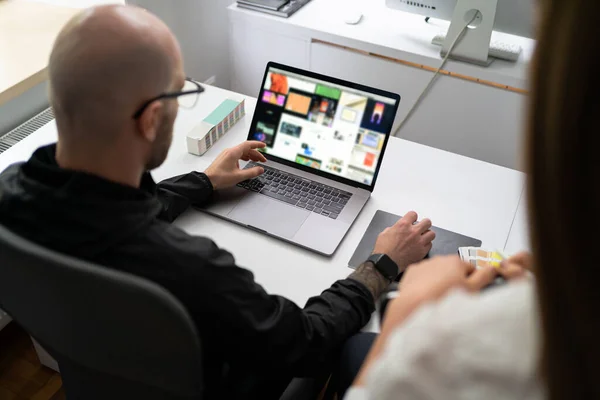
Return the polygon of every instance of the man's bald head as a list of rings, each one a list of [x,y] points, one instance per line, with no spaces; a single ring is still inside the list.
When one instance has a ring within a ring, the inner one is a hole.
[[[167,26],[155,16],[140,8],[128,6],[101,6],[84,11],[75,17],[63,28],[56,41],[50,58],[49,71],[51,98],[60,132],[69,136],[85,134],[83,130],[98,139],[109,139],[111,134],[123,130],[126,125],[132,123],[131,117],[138,107],[146,101],[166,91],[179,90],[184,83],[179,46]],[[109,137],[97,138],[100,130]]]

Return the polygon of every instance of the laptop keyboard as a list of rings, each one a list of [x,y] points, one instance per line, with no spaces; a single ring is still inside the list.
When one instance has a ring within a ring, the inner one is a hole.
[[[291,174],[272,168],[259,165],[265,169],[265,173],[259,177],[239,183],[237,186],[284,202],[296,207],[304,209],[336,220],[346,205],[353,194]],[[245,168],[246,169],[256,166],[258,164],[248,163]]]

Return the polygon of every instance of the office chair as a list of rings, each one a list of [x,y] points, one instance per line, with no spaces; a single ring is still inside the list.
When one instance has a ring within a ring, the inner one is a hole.
[[[19,237],[0,225],[0,306],[53,356],[58,362],[67,399],[126,399],[169,400],[200,399],[202,390],[201,348],[195,326],[184,308],[168,291],[145,279],[99,266],[50,251]]]

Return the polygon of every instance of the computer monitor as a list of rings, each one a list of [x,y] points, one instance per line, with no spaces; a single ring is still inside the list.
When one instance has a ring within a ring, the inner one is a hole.
[[[457,58],[485,65],[490,64],[487,58],[492,30],[500,32],[529,38],[533,38],[534,32],[534,0],[386,0],[387,7],[438,19],[449,20],[452,24],[447,36],[444,48],[448,50],[448,45],[460,31],[459,27],[469,20],[469,11],[476,10],[480,11],[476,29],[470,29],[452,53]],[[483,49],[483,44],[487,44],[487,48]]]

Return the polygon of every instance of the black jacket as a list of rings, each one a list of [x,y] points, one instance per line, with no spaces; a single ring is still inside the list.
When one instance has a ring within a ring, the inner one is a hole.
[[[163,286],[181,301],[195,321],[203,343],[206,392],[206,398],[277,398],[291,376],[311,376],[320,372],[330,364],[335,353],[347,338],[367,323],[374,309],[374,301],[368,289],[360,283],[350,279],[338,281],[319,296],[311,298],[303,309],[283,297],[270,295],[254,281],[252,273],[237,266],[233,256],[207,238],[191,236],[169,223],[191,205],[198,205],[210,200],[213,188],[204,174],[195,172],[170,179],[156,185],[149,174],[144,175],[139,189],[121,185],[85,173],[62,169],[55,162],[55,145],[39,148],[28,162],[11,166],[0,175],[0,223],[16,233],[45,247],[108,267],[143,276]]]

